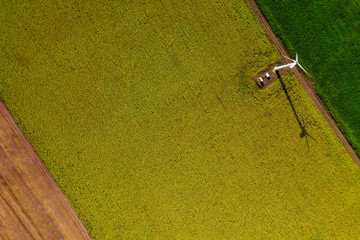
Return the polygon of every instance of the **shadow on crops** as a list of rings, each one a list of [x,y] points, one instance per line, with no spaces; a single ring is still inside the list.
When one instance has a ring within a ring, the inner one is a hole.
[[[309,144],[307,136],[308,137],[309,137],[317,143],[317,142],[306,130],[305,123],[302,123],[296,111],[292,101],[285,85],[285,84],[282,79],[281,76],[277,70],[276,73],[276,74],[279,80],[285,94],[293,111],[293,112],[301,130],[300,137],[301,138],[306,138],[306,141],[308,149],[309,151]]]

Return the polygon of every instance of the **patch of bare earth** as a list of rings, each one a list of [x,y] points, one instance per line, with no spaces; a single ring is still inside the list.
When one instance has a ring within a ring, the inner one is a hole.
[[[40,158],[33,149],[31,145],[3,103],[0,101],[0,211],[0,239],[91,239],[86,229],[74,210],[55,182]]]

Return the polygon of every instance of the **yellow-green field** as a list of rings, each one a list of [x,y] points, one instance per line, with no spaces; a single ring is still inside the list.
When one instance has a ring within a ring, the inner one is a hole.
[[[13,114],[54,177],[95,239],[325,239],[329,238],[356,239],[360,237],[358,226],[360,219],[360,171],[292,74],[284,76],[284,83],[290,102],[279,80],[264,91],[259,91],[252,79],[258,72],[280,58],[244,1],[112,1],[14,2],[4,0],[0,5],[0,45],[1,49],[0,82],[1,97]],[[303,135],[295,113],[310,136]]]

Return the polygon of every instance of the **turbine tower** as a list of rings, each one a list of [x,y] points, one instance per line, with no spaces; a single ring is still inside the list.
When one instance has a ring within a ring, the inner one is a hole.
[[[275,72],[281,69],[288,67],[293,68],[297,65],[307,74],[310,76],[308,72],[302,67],[298,61],[298,55],[296,52],[296,59],[294,60],[286,56],[283,56],[293,62],[291,63],[283,65],[279,66],[278,66],[273,69]]]

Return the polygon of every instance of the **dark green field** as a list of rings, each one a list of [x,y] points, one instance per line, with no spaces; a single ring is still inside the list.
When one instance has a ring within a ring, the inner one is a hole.
[[[360,153],[360,52],[360,1],[356,0],[333,0],[329,1],[315,0],[307,1],[303,0],[299,1],[284,0],[275,2],[270,0],[257,0],[262,10],[277,34],[278,34],[292,54],[299,53],[301,63],[311,74],[311,78],[314,82],[317,90],[342,130],[345,134],[357,152]]]

